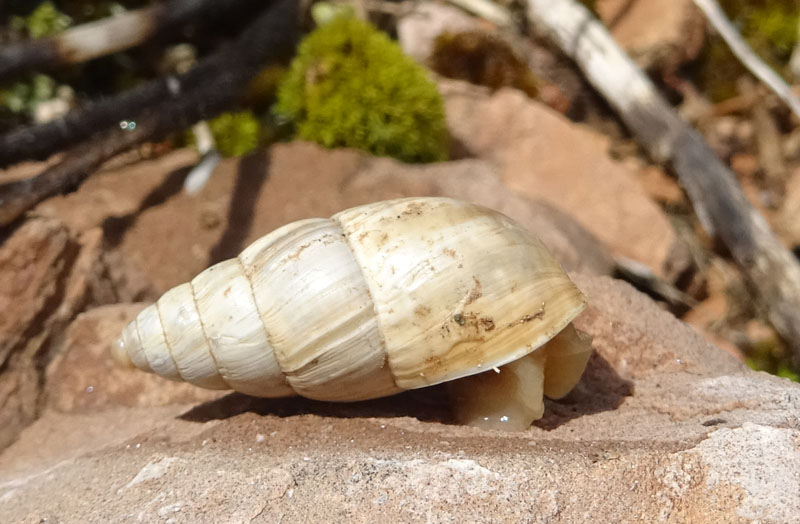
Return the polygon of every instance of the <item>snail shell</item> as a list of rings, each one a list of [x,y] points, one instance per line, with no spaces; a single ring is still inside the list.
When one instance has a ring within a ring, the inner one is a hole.
[[[329,401],[352,401],[378,397],[472,375],[513,362],[536,350],[565,328],[585,308],[585,299],[540,241],[506,216],[480,206],[444,198],[408,198],[368,204],[343,211],[328,219],[305,219],[284,226],[250,244],[238,257],[211,266],[189,282],[171,289],[127,326],[112,349],[116,361],[172,379],[216,389],[233,389],[253,396],[274,397],[294,395]]]

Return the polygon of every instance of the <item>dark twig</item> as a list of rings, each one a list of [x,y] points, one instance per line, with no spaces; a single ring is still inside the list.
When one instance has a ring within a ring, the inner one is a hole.
[[[614,277],[619,278],[628,282],[641,291],[656,299],[666,302],[673,313],[679,315],[697,306],[698,301],[655,274],[648,266],[637,261],[620,256],[616,256]]]
[[[178,26],[199,20],[216,21],[221,14],[251,5],[262,4],[256,0],[229,0],[222,2],[215,0],[173,0],[156,5],[124,13],[75,27],[51,37],[36,39],[0,48],[0,79],[27,70],[39,70],[83,62],[136,46],[158,34],[173,30]]]
[[[72,111],[63,117],[44,124],[24,127],[0,136],[0,168],[25,160],[42,160],[59,151],[83,140],[103,129],[109,129],[124,120],[135,120],[145,109],[168,100],[174,100],[182,96],[187,90],[209,83],[221,70],[239,66],[249,68],[263,64],[266,50],[259,43],[259,39],[269,39],[270,35],[260,34],[251,27],[240,36],[237,44],[226,50],[215,54],[199,62],[197,66],[183,75],[169,76],[147,82],[138,87],[78,110]],[[285,33],[288,29],[277,26],[273,31]],[[291,22],[284,18],[284,26],[291,26]],[[245,44],[251,41],[255,46]]]
[[[231,48],[218,54],[205,65],[204,83],[192,85],[189,74],[174,79],[188,89],[180,96],[174,95],[147,109],[136,111],[136,126],[133,130],[116,127],[96,133],[88,140],[70,150],[61,162],[33,178],[6,184],[0,187],[0,226],[8,225],[37,203],[50,196],[74,190],[86,177],[106,160],[139,143],[162,138],[171,132],[186,128],[195,122],[209,117],[227,108],[237,99],[249,79],[264,65],[287,57],[293,47],[297,29],[295,0],[278,0],[248,28]]]
[[[120,129],[111,132],[101,139],[87,142],[76,147],[60,162],[34,177],[0,185],[0,226],[10,223],[39,202],[52,195],[68,192],[77,188],[84,179],[107,159],[143,141],[150,133],[151,123],[139,124],[134,131],[124,132]]]
[[[0,168],[25,160],[42,160],[63,149],[84,140],[101,129],[109,129],[124,120],[136,120],[143,109],[168,100],[177,100],[190,88],[207,84],[225,64],[228,53],[214,55],[204,60],[196,67],[181,76],[169,76],[150,81],[138,87],[78,110],[73,111],[61,118],[43,124],[19,128],[0,137]]]

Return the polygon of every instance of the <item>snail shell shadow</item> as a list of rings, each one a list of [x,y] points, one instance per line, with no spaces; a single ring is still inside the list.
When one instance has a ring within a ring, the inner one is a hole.
[[[182,420],[201,423],[210,421],[227,419],[245,413],[286,417],[308,414],[340,418],[379,418],[412,417],[424,422],[451,424],[455,423],[450,407],[446,385],[437,386],[404,392],[393,396],[360,402],[342,403],[325,402],[296,397],[270,399],[253,397],[238,393],[232,393],[221,398],[198,405],[180,416]],[[546,409],[544,417],[533,424],[540,429],[552,430],[573,419],[618,408],[625,398],[633,394],[633,383],[619,376],[610,364],[600,355],[595,352],[590,359],[581,381],[569,395],[559,400],[545,400]]]
[[[632,382],[619,376],[607,360],[596,352],[594,352],[580,381],[572,391],[564,398],[557,400],[552,400],[545,398],[545,412],[543,418],[534,422],[534,426],[547,430],[552,430],[573,419],[597,413],[614,410],[622,404],[625,398],[634,395],[634,386]]]

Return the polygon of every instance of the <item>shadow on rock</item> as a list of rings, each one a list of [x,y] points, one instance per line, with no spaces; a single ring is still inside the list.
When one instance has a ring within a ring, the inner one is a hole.
[[[163,204],[182,190],[184,181],[192,167],[183,167],[173,171],[156,187],[144,198],[138,208],[134,211],[121,216],[110,216],[103,221],[102,226],[104,236],[109,247],[116,247],[121,243],[126,233],[135,223],[141,213],[150,208]]]
[[[341,418],[377,418],[412,417],[425,422],[455,424],[446,387],[441,385],[402,393],[395,396],[365,401],[346,403],[323,402],[297,397],[270,399],[252,397],[236,392],[195,407],[181,415],[181,419],[193,422],[205,422],[230,418],[245,413],[286,417],[308,414]],[[569,395],[557,401],[546,400],[545,416],[534,424],[541,429],[550,430],[578,417],[615,409],[634,391],[632,383],[620,377],[602,356],[594,354],[581,381]]]
[[[405,392],[389,397],[356,402],[340,403],[318,401],[297,397],[270,399],[253,397],[238,393],[232,393],[216,400],[207,402],[197,406],[180,416],[182,420],[194,422],[205,422],[230,418],[246,412],[283,417],[310,414],[341,418],[376,418],[413,417],[425,422],[453,423],[446,389],[442,386],[434,386],[426,389]]]
[[[245,246],[245,241],[252,227],[256,208],[262,188],[266,181],[269,170],[269,154],[267,150],[260,150],[252,154],[244,157],[239,161],[235,184],[228,210],[227,225],[225,230],[216,245],[211,249],[208,262],[209,266],[236,256]]]
[[[545,399],[545,413],[543,418],[533,424],[543,430],[552,430],[569,421],[580,417],[606,411],[611,411],[619,407],[626,397],[633,395],[634,388],[632,382],[619,376],[605,358],[595,352],[590,359],[580,382],[566,397],[558,400]]]

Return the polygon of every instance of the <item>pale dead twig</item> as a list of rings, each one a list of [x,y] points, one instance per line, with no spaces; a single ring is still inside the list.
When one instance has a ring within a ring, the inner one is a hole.
[[[184,189],[187,194],[194,194],[200,191],[208,181],[221,160],[221,155],[217,149],[215,141],[209,125],[207,121],[203,120],[195,124],[192,128],[192,132],[194,136],[197,150],[201,157],[200,161],[193,167],[184,180]]]
[[[677,114],[647,77],[616,43],[605,27],[585,7],[575,0],[528,0],[528,17],[534,28],[548,37],[568,56],[573,59],[589,81],[604,97],[620,116],[637,140],[655,160],[669,164],[687,193],[704,229],[723,243],[757,292],[766,309],[770,322],[789,345],[796,363],[800,366],[800,263],[779,241],[764,218],[750,205],[733,173],[715,155],[702,136]]]
[[[749,71],[773,91],[780,99],[784,101],[794,114],[800,117],[800,100],[782,78],[778,75],[758,57],[744,40],[730,21],[716,0],[692,0],[702,10],[714,28],[726,42],[733,53]]]

